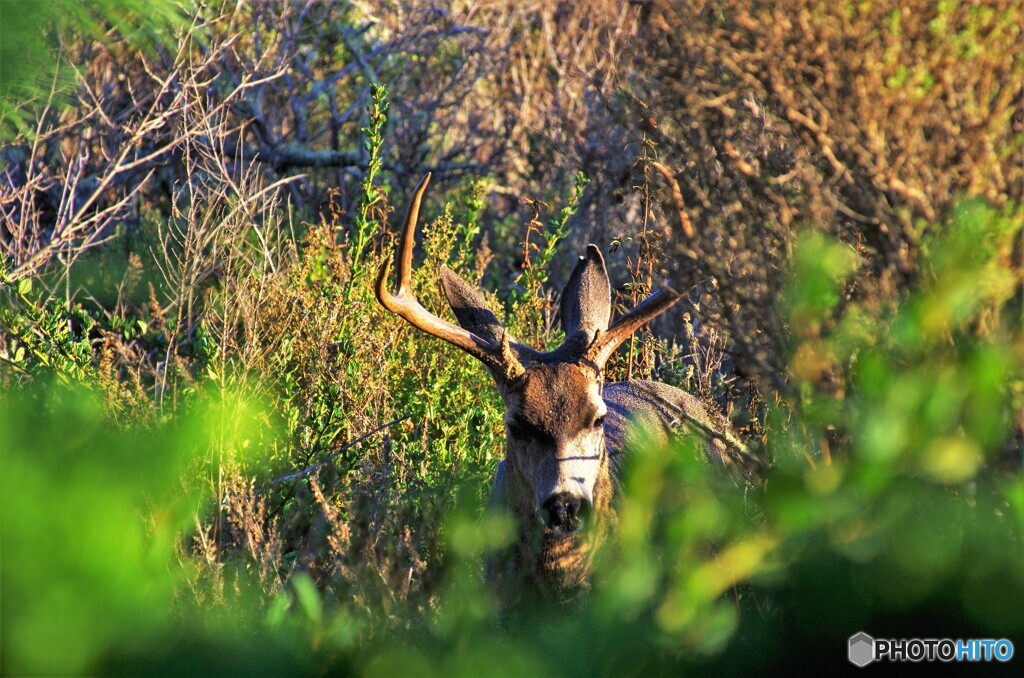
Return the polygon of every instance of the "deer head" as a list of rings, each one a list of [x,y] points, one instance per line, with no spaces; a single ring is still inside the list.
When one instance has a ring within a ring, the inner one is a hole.
[[[558,540],[576,533],[596,508],[599,513],[610,501],[607,458],[604,435],[605,402],[602,398],[604,365],[612,354],[632,333],[676,302],[680,296],[666,285],[611,324],[611,288],[602,255],[596,246],[590,244],[578,261],[562,293],[560,313],[566,337],[562,345],[550,352],[540,352],[512,338],[476,289],[445,267],[440,270],[441,286],[459,325],[453,324],[427,311],[413,296],[410,283],[414,233],[422,198],[430,178],[429,173],[417,188],[406,217],[395,258],[398,271],[398,291],[393,294],[387,289],[391,262],[383,262],[376,283],[376,297],[383,306],[421,330],[453,344],[481,361],[488,369],[506,406],[506,468],[510,508],[522,517],[542,525],[546,540]]]

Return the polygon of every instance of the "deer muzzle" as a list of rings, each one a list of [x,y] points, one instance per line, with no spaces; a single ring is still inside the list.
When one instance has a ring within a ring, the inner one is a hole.
[[[557,537],[569,536],[578,532],[585,526],[592,513],[592,503],[585,497],[565,492],[560,492],[551,495],[542,503],[541,513],[547,530],[550,536]]]

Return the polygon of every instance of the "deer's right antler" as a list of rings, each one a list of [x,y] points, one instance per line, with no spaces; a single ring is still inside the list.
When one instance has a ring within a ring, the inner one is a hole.
[[[411,272],[415,229],[422,200],[431,177],[429,172],[421,181],[416,190],[406,216],[395,257],[397,261],[398,275],[398,289],[396,295],[387,290],[391,261],[387,258],[380,266],[375,288],[376,297],[380,304],[422,331],[446,341],[475,357],[507,379],[514,379],[525,371],[511,349],[507,333],[503,333],[500,344],[494,344],[459,326],[445,320],[426,310],[414,296],[411,287]]]
[[[606,331],[599,331],[584,355],[584,361],[593,365],[600,371],[617,348],[642,326],[667,310],[681,299],[681,295],[668,285],[663,285],[627,313],[619,318]]]

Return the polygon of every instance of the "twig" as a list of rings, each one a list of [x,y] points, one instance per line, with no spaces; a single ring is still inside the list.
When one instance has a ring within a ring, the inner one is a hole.
[[[693,238],[694,234],[693,226],[685,209],[685,205],[680,187],[672,171],[666,166],[656,161],[652,161],[651,165],[660,172],[670,185],[672,200],[677,211],[681,227],[684,233],[687,238]]]
[[[700,432],[721,442],[743,459],[759,468],[763,469],[765,465],[763,461],[752,454],[747,446],[738,440],[724,432],[716,430],[685,412],[680,411],[681,418],[677,422],[688,424]]]
[[[670,424],[672,428],[681,423],[690,425],[698,431],[721,442],[745,460],[763,469],[765,465],[762,460],[753,455],[748,447],[734,436],[729,434],[725,427],[720,430],[716,429],[686,412],[681,405],[677,405],[664,398],[657,398],[659,402],[678,415],[675,421]]]
[[[380,432],[411,417],[413,413],[409,413],[397,419],[390,421],[344,445],[337,450],[331,453],[321,461],[304,469],[273,479],[257,490],[257,492],[263,492],[271,486],[289,480],[300,478],[313,472],[330,462],[340,454]]]

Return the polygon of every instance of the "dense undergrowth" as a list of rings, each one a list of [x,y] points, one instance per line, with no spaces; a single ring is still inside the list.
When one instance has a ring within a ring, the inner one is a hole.
[[[1,670],[12,674],[183,673],[428,675],[747,672],[798,662],[845,666],[846,638],[861,629],[880,637],[1008,637],[1024,649],[1024,339],[1022,333],[1022,107],[1019,2],[919,8],[924,22],[882,2],[851,6],[708,3],[691,12],[669,3],[593,3],[589,23],[567,11],[529,13],[499,3],[474,12],[410,2],[367,9],[259,2],[168,11],[166,35],[124,27],[138,7],[118,0],[87,22],[57,27],[62,57],[75,65],[76,90],[37,101],[23,82],[3,90],[0,294],[0,447],[3,451]],[[417,332],[376,305],[371,288],[379,265],[391,253],[405,193],[427,169],[441,180],[426,208],[413,286],[428,309],[447,313],[435,274],[442,264],[481,286],[515,335],[543,348],[558,342],[556,290],[583,241],[607,251],[620,310],[638,301],[666,274],[688,296],[680,310],[630,342],[610,365],[611,379],[651,376],[684,387],[727,416],[746,439],[761,475],[740,484],[701,463],[692,431],[671,446],[640,445],[626,466],[617,535],[596,557],[593,595],[577,608],[499,612],[480,575],[482,556],[511,538],[507,520],[480,514],[504,440],[501,403],[485,371],[456,350]],[[886,96],[847,107],[846,96],[877,84]],[[770,55],[781,52],[814,55],[781,68]]]

